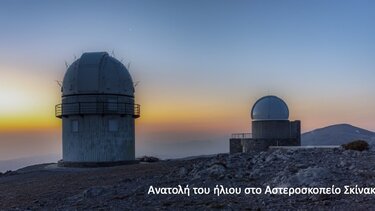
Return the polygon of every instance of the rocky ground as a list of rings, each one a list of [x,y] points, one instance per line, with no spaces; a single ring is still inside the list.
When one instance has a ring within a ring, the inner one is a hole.
[[[100,209],[141,210],[168,209],[166,210],[193,209],[203,210],[212,209],[237,210],[241,209],[258,210],[310,209],[327,210],[370,210],[375,209],[375,194],[344,194],[344,186],[375,187],[375,151],[365,151],[361,152],[337,148],[335,149],[271,149],[267,152],[230,155],[226,154],[185,160],[172,160],[146,164],[139,164],[106,168],[87,169],[59,168],[54,164],[46,164],[27,168],[14,172],[7,173],[0,176],[0,209],[10,210],[41,209],[74,210]],[[261,188],[264,193],[267,186],[272,188],[281,187],[307,188],[312,187],[333,187],[341,187],[341,194],[309,194],[288,196],[284,194],[244,194],[245,188],[253,187]],[[178,184],[185,188],[187,184],[191,190],[190,196],[183,194],[148,194],[151,185],[156,189],[162,187],[178,187]],[[222,191],[220,196],[215,195],[213,191],[217,184],[219,188],[241,188],[242,192],[238,194],[226,194]],[[199,187],[210,188],[210,194],[192,194],[192,187]]]

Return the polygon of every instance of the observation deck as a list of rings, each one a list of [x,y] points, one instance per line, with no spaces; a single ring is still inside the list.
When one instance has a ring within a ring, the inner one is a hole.
[[[101,102],[78,102],[76,103],[69,103],[57,104],[55,107],[55,116],[60,118],[71,115],[86,115],[90,114],[113,115],[130,115],[136,118],[140,118],[140,105],[138,104],[123,103]]]

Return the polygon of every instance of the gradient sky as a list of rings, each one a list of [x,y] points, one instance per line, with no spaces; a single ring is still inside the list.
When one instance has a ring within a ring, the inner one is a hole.
[[[85,51],[103,51],[114,52],[115,57],[127,64],[131,63],[130,73],[135,81],[141,81],[136,88],[136,101],[141,104],[141,118],[137,120],[137,141],[140,149],[150,153],[158,143],[173,143],[226,140],[232,132],[248,132],[250,128],[249,112],[256,99],[264,95],[271,94],[281,96],[288,103],[292,119],[301,119],[303,132],[331,124],[344,122],[375,131],[375,1],[365,0],[308,0],[208,1],[153,1],[76,1],[0,0],[0,133],[7,134],[23,131],[56,132],[56,143],[60,142],[60,121],[54,117],[54,105],[60,102],[59,88],[55,80],[62,80],[65,70],[65,61],[70,64]],[[9,141],[2,141],[1,150],[8,151]],[[56,144],[48,150],[55,152],[60,150]]]

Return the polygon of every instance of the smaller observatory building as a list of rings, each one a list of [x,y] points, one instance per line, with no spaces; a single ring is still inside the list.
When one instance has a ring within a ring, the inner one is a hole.
[[[301,124],[299,120],[293,121],[289,121],[289,110],[287,105],[283,100],[278,97],[269,95],[271,96],[265,96],[256,101],[251,110],[252,126],[252,133],[242,133],[232,134],[230,141],[230,153],[234,153],[254,151],[261,151],[266,150],[271,146],[301,146]]]
[[[85,53],[68,67],[64,77],[61,89],[62,95],[62,103],[55,106],[55,116],[62,119],[62,160],[58,162],[60,166],[75,166],[79,167],[94,166],[107,166],[131,163],[135,163],[135,118],[140,117],[140,106],[134,103],[134,87],[132,79],[126,67],[116,59],[105,52],[91,52]]]

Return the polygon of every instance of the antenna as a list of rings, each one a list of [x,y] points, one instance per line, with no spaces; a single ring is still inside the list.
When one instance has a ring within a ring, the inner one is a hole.
[[[77,57],[74,53],[74,60],[77,60]]]
[[[134,87],[136,87],[140,82],[141,81],[137,81],[134,83]]]
[[[128,71],[130,68],[131,62],[129,62],[127,66]]]
[[[59,87],[62,87],[62,81],[56,80],[55,80]]]
[[[66,68],[70,67],[69,66],[68,62],[66,60],[65,63]]]

